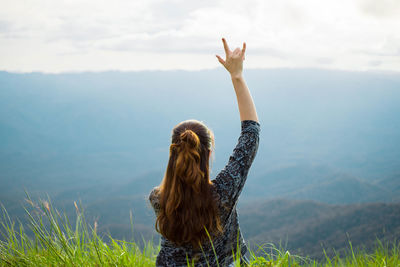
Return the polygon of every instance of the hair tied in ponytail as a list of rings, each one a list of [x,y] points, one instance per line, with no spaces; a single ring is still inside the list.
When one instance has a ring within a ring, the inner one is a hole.
[[[200,185],[205,175],[205,173],[201,170],[200,161],[201,163],[200,146],[200,140],[198,135],[193,131],[189,129],[186,129],[180,134],[179,149],[175,164],[175,175],[185,184],[190,186],[196,193],[200,193]]]
[[[194,149],[199,150],[200,146],[200,140],[197,134],[193,131],[189,129],[186,129],[185,131],[180,134],[180,140],[182,143],[186,143],[190,149]]]

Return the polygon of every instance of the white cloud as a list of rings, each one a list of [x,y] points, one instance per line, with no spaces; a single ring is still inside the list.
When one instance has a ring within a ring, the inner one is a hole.
[[[396,0],[359,0],[355,1],[339,0],[332,1],[309,0],[302,1],[290,0],[209,0],[201,1],[179,0],[116,0],[112,1],[98,0],[48,0],[12,1],[0,0],[0,56],[0,69],[15,71],[44,71],[48,72],[119,69],[123,70],[156,69],[198,69],[218,67],[214,54],[223,54],[220,38],[225,35],[232,47],[240,46],[244,40],[249,44],[245,67],[316,67],[358,70],[372,69],[400,71],[400,2]]]
[[[400,1],[396,0],[378,0],[380,1],[372,0],[359,0],[360,2],[360,7],[364,13],[373,16],[380,19],[398,19],[400,15]]]

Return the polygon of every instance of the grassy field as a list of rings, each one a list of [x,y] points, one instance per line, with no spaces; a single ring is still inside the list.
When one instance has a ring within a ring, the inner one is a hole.
[[[138,243],[114,239],[109,235],[106,242],[97,233],[97,223],[90,225],[86,222],[82,208],[75,203],[76,215],[76,221],[72,224],[67,216],[54,209],[50,201],[40,201],[36,204],[28,197],[27,201],[29,205],[25,210],[30,219],[28,225],[17,224],[10,219],[5,207],[2,206],[2,214],[0,229],[1,236],[0,241],[0,266],[154,266],[156,257],[160,246],[151,242],[144,242],[143,246],[136,245]],[[251,266],[358,266],[377,266],[400,267],[400,243],[389,245],[378,240],[375,248],[371,253],[363,250],[353,250],[351,243],[349,241],[349,248],[346,254],[332,257],[319,262],[297,255],[293,255],[288,251],[270,244],[260,246],[258,251],[250,251]]]

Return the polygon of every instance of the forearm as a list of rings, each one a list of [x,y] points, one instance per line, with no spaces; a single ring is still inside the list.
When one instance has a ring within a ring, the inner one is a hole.
[[[251,95],[249,90],[243,77],[243,75],[239,74],[241,75],[232,75],[231,78],[236,95],[237,99],[240,116],[241,121],[246,120],[250,120],[257,121],[258,123],[258,118],[255,106]]]

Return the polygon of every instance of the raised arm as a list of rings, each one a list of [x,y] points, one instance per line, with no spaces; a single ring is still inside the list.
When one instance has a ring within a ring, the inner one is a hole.
[[[237,48],[231,52],[226,41],[223,37],[222,39],[223,43],[226,57],[224,61],[219,55],[216,55],[219,61],[227,70],[230,74],[234,89],[236,94],[241,121],[248,120],[258,121],[258,118],[253,100],[249,90],[243,77],[243,61],[245,58],[246,43],[243,43],[243,49]]]
[[[239,108],[241,123],[241,132],[237,144],[229,158],[228,162],[224,168],[216,177],[213,181],[212,181],[220,197],[221,203],[229,212],[224,214],[228,216],[235,206],[247,178],[248,173],[257,152],[259,144],[259,138],[260,126],[254,104],[251,95],[242,75],[244,55],[245,55],[246,43],[243,44],[243,49],[236,48],[232,53],[229,48],[224,38],[222,39],[224,44],[226,59],[224,60],[217,55],[218,60],[228,71],[231,75],[233,84],[236,94]],[[224,221],[227,217],[223,217]]]

